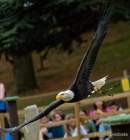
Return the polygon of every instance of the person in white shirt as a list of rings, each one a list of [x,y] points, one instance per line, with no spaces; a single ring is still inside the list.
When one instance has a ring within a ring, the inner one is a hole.
[[[77,129],[76,124],[73,120],[72,122],[66,125],[66,130],[65,128],[66,131],[64,137],[66,138],[70,136],[73,137],[77,136]],[[81,123],[80,125],[80,134],[82,135],[86,135],[87,134],[87,130],[85,128]],[[70,113],[71,114],[66,115],[65,119],[67,120],[74,119],[74,117],[75,119],[74,114]],[[80,140],[89,140],[89,138],[83,138]]]

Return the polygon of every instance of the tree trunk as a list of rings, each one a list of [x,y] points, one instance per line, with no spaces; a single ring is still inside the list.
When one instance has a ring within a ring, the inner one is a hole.
[[[37,87],[35,76],[34,71],[32,59],[32,56],[29,54],[26,55],[21,57],[15,56],[13,56],[13,70],[15,85],[16,92],[18,93],[33,89]]]

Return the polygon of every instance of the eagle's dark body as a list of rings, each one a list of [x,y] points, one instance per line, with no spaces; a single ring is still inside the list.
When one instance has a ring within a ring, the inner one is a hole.
[[[104,15],[99,24],[97,30],[93,39],[91,45],[86,52],[78,69],[76,76],[74,80],[68,89],[69,90],[73,91],[74,95],[74,98],[70,101],[68,102],[76,102],[81,100],[89,96],[93,90],[93,86],[90,80],[89,81],[91,71],[96,60],[97,54],[102,42],[103,42],[104,38],[106,34],[106,28],[110,18],[111,14],[111,9],[109,9],[105,15]],[[53,102],[48,106],[40,113],[34,118],[32,120],[25,122],[24,123],[19,125],[19,126],[7,129],[5,128],[1,128],[0,130],[6,132],[12,132],[17,131],[26,125],[40,119],[45,116],[49,114],[49,112],[53,110],[57,107],[64,103],[64,101],[62,100],[57,100]]]
[[[75,93],[81,93],[79,94],[75,94],[75,96],[70,102],[70,103],[79,101],[80,100],[87,98],[91,93],[93,90],[93,86],[91,82],[89,81],[85,82],[87,81],[81,81],[78,87],[74,86],[73,86],[69,89]],[[85,85],[87,86],[83,86],[83,84]]]

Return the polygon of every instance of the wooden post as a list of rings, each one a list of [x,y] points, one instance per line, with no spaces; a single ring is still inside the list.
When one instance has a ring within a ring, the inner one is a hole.
[[[130,97],[127,97],[127,103],[129,109],[130,107]]]
[[[11,122],[11,127],[17,126],[18,124],[18,120],[17,107],[16,100],[19,98],[16,96],[12,97],[6,97],[5,100],[7,104],[7,110],[9,114],[10,124]],[[11,139],[15,140],[19,140],[19,132],[18,131],[13,133],[12,132],[12,136],[13,138]]]
[[[123,91],[125,92],[126,91],[130,91],[129,79],[128,78],[127,71],[125,69],[123,72],[123,77],[121,81]]]
[[[76,119],[77,131],[77,140],[80,140],[81,139],[80,128],[80,102],[76,102],[78,103],[75,103],[75,115]]]
[[[4,128],[5,126],[4,118],[4,114],[1,113],[0,116],[0,128]],[[5,134],[3,133],[1,133],[1,136],[2,140],[5,140]]]
[[[121,81],[122,85],[122,88],[124,92],[130,91],[130,85],[127,72],[125,69],[123,72],[123,77]],[[127,97],[127,104],[129,108],[130,106],[130,97]]]
[[[39,140],[39,135],[40,125],[39,121],[35,121],[37,122],[34,122],[30,124],[29,125],[24,127],[23,132],[24,130],[24,134],[25,140]],[[32,105],[30,106],[29,106],[24,109],[25,111],[25,121],[27,121],[31,119],[37,115],[38,113],[38,109],[36,105]]]

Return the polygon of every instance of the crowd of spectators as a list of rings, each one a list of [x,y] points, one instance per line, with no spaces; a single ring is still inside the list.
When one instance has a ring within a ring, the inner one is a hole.
[[[93,117],[94,116],[98,116],[107,113],[113,113],[117,111],[119,111],[122,109],[118,106],[117,106],[115,102],[111,102],[110,104],[106,106],[104,102],[100,101],[97,101],[92,107],[90,110],[91,111],[86,110],[80,111],[80,120],[81,118],[80,127],[80,134],[85,135],[89,133],[96,132],[112,131],[111,126],[108,124],[104,123],[100,117],[97,117],[96,119],[86,120],[82,118],[85,118],[87,116]],[[75,121],[71,121],[71,124],[70,122],[65,125],[61,125],[48,128],[44,127],[45,128],[41,128],[40,133],[39,140],[45,140],[64,137],[64,138],[77,136],[77,130],[76,123]],[[41,123],[44,124],[53,124],[56,122],[63,120],[68,120],[75,119],[75,115],[73,113],[69,113],[65,114],[61,111],[60,110],[56,110],[52,112],[49,117],[45,117],[41,119]],[[92,139],[95,140],[109,140],[110,138],[106,136],[107,137],[102,137],[98,138],[98,137]],[[89,140],[89,138],[82,138],[82,140]]]

